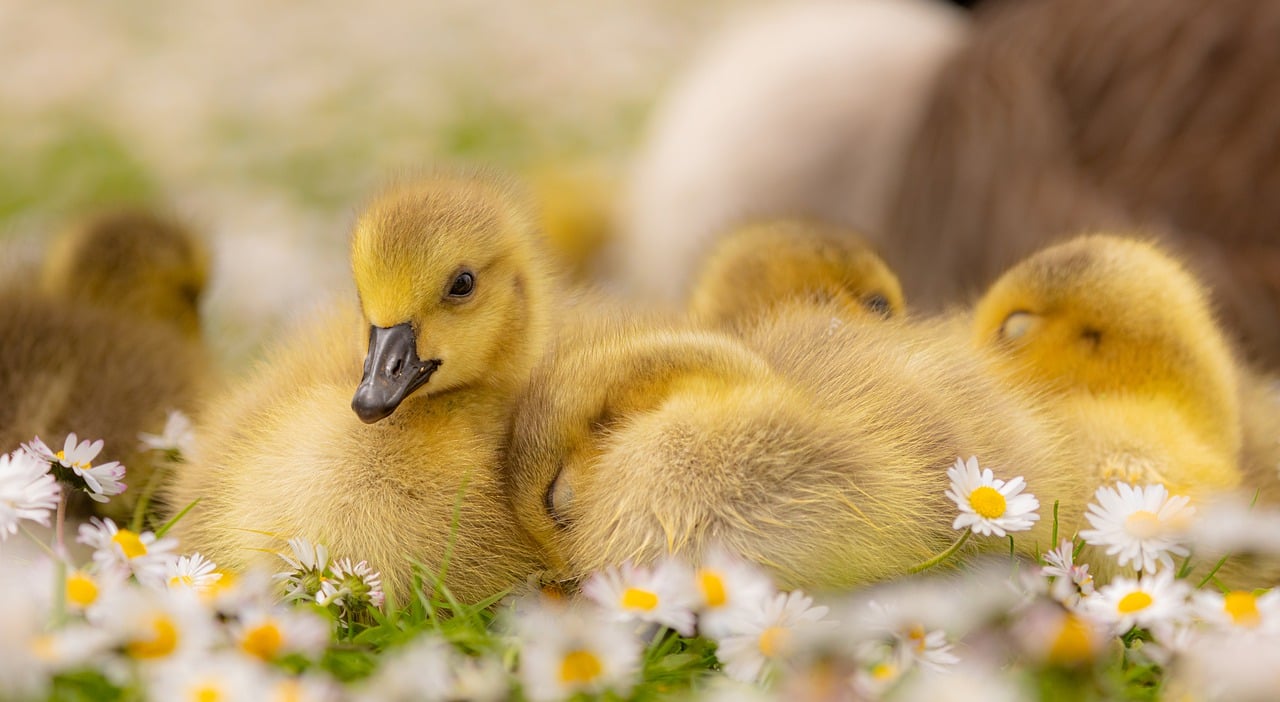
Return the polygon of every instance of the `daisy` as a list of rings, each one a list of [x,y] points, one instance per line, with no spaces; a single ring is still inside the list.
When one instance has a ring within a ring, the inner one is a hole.
[[[80,525],[77,541],[94,549],[93,560],[101,570],[114,569],[133,574],[139,582],[158,588],[164,587],[170,561],[174,558],[172,551],[178,543],[174,538],[157,539],[153,532],[147,531],[138,534],[126,529],[119,529],[112,520],[92,517],[89,524]]]
[[[210,655],[192,656],[177,660],[172,664],[158,669],[149,686],[150,699],[158,701],[180,700],[230,702],[265,700],[269,698],[274,681],[260,665],[242,658],[222,653],[215,653]]]
[[[903,613],[896,604],[885,604],[872,600],[867,602],[867,615],[863,618],[862,627],[867,632],[888,634],[892,641],[894,651],[901,655],[898,667],[904,670],[915,664],[934,670],[944,670],[960,661],[952,652],[952,645],[948,642],[945,632],[940,629],[929,629],[920,621]]]
[[[297,676],[278,676],[268,685],[270,692],[265,699],[271,702],[339,702],[348,698],[336,681],[324,675],[312,672]]]
[[[661,562],[652,570],[627,563],[618,568],[609,568],[594,575],[582,585],[582,593],[610,613],[619,621],[644,621],[657,623],[671,628],[685,636],[693,636],[695,620],[693,612],[699,597],[693,586],[691,570],[685,564],[670,558]]]
[[[127,585],[116,590],[90,613],[89,622],[111,634],[125,655],[134,660],[152,663],[173,662],[189,656],[199,656],[207,653],[214,644],[216,631],[211,612],[204,608],[195,594],[182,590],[150,590]]]
[[[1061,604],[1040,600],[1020,613],[1012,627],[1012,632],[1022,649],[1030,653],[1035,660],[1053,665],[1070,667],[1092,662],[1102,651],[1107,632],[1096,622],[1064,608]]]
[[[87,612],[98,606],[105,600],[109,600],[113,591],[124,586],[126,575],[119,570],[107,569],[91,573],[84,570],[75,570],[67,573],[64,591],[67,608],[74,612]]]
[[[364,561],[353,564],[350,559],[343,558],[332,565],[329,577],[322,579],[319,591],[316,595],[316,602],[323,606],[334,606],[338,608],[341,622],[348,625],[353,616],[369,608],[381,608],[385,598],[381,585],[380,573],[376,572]]]
[[[527,610],[517,621],[520,644],[518,676],[526,697],[535,702],[566,699],[580,693],[597,694],[610,690],[624,697],[638,677],[642,648],[631,628],[622,622],[602,620],[600,611],[544,605]]]
[[[1008,532],[1027,531],[1039,517],[1036,511],[1039,507],[1039,501],[1030,493],[1022,494],[1026,484],[1021,476],[1006,481],[994,478],[991,469],[980,469],[976,457],[970,457],[967,462],[958,458],[956,464],[946,472],[952,483],[945,494],[956,503],[961,512],[953,524],[953,529],[971,528],[974,533],[1002,537]]]
[[[1076,605],[1083,598],[1087,598],[1095,592],[1095,586],[1088,564],[1074,565],[1074,543],[1069,539],[1063,539],[1058,547],[1041,555],[1044,563],[1040,571],[1043,576],[1054,578],[1052,593],[1055,599],[1071,606]]]
[[[1247,591],[1232,591],[1225,593],[1201,590],[1194,593],[1192,599],[1192,605],[1199,617],[1205,621],[1223,628],[1239,628],[1271,631],[1275,631],[1280,623],[1280,592],[1271,589],[1261,594]]]
[[[122,482],[125,474],[124,466],[114,461],[94,466],[92,462],[102,450],[104,444],[103,440],[79,442],[76,433],[71,433],[66,437],[63,450],[54,452],[38,437],[21,446],[26,452],[51,464],[54,476],[60,481],[75,489],[83,490],[96,502],[107,502],[109,497],[122,493],[127,486]]]
[[[169,588],[173,589],[182,588],[189,588],[198,593],[204,592],[210,589],[222,578],[223,574],[215,570],[215,564],[197,552],[189,556],[184,555],[170,561],[166,565],[166,582]]]
[[[1158,484],[1136,487],[1121,482],[1114,487],[1100,487],[1095,494],[1096,501],[1089,504],[1086,517],[1094,528],[1081,531],[1080,535],[1088,544],[1107,547],[1106,553],[1116,557],[1120,567],[1132,563],[1135,569],[1147,573],[1155,573],[1161,565],[1171,569],[1173,565],[1172,555],[1187,556],[1190,551],[1179,543],[1177,534],[1195,512],[1193,507],[1188,506],[1189,498],[1184,496],[1169,496],[1165,486]]]
[[[722,636],[733,620],[735,609],[756,607],[765,600],[774,596],[775,589],[769,576],[757,566],[735,557],[721,549],[713,549],[694,572],[694,583],[700,600],[698,604],[699,613],[698,628],[700,634],[714,638]]]
[[[330,640],[330,623],[312,611],[300,608],[286,609],[275,607],[267,609],[251,609],[240,613],[237,623],[230,628],[235,647],[242,652],[266,662],[271,662],[282,656],[295,653],[313,657],[322,652]]]
[[[21,520],[30,520],[49,527],[50,514],[56,507],[62,490],[49,469],[49,465],[24,451],[16,451],[0,456],[0,541],[17,532]]]
[[[286,590],[285,599],[292,601],[313,600],[321,591],[321,586],[329,566],[329,554],[327,548],[320,544],[314,544],[305,538],[297,537],[287,541],[293,556],[279,552],[277,555],[289,565],[290,570],[275,574],[274,579],[283,583]]]
[[[716,655],[723,664],[725,673],[733,679],[744,682],[760,682],[777,665],[787,659],[795,649],[796,639],[817,630],[830,626],[832,622],[824,621],[829,608],[822,606],[813,607],[813,599],[796,590],[789,593],[779,593],[752,608],[738,610],[737,615],[727,627],[727,633],[720,638]]]
[[[1189,540],[1201,554],[1249,554],[1272,555],[1280,554],[1280,511],[1260,505],[1251,505],[1244,496],[1235,495],[1215,498],[1198,508],[1198,517],[1191,526],[1187,535]]]
[[[42,655],[41,644],[49,619],[48,601],[32,584],[29,573],[6,562],[0,566],[0,620],[3,624],[3,633],[0,637],[0,699],[47,699],[50,680],[46,657]]]
[[[1179,580],[1175,580],[1169,570],[1136,580],[1119,576],[1099,590],[1095,596],[1084,601],[1084,611],[1105,623],[1111,624],[1114,634],[1123,634],[1135,626],[1154,631],[1168,631],[1172,624],[1185,618],[1187,598],[1190,592],[1189,585]]]
[[[375,674],[358,686],[355,699],[370,702],[409,702],[419,700],[443,700],[449,698],[453,687],[451,680],[451,648],[445,641],[434,635],[429,634],[419,636],[407,645],[389,649],[383,656],[381,664]]]
[[[194,435],[190,419],[182,412],[178,410],[171,410],[167,416],[166,422],[161,434],[140,433],[138,436],[142,450],[156,450],[174,457],[190,456],[192,446],[194,442]]]

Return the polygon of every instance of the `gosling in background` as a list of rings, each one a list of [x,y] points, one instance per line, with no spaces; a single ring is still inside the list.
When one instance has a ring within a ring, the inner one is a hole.
[[[49,444],[59,445],[70,431],[83,438],[105,440],[100,461],[119,461],[126,466],[129,489],[103,506],[93,502],[92,509],[117,520],[127,518],[152,473],[152,457],[139,450],[139,432],[160,433],[169,410],[191,411],[208,379],[208,363],[199,340],[199,300],[206,281],[208,256],[201,242],[182,225],[144,211],[122,210],[84,219],[57,240],[42,270],[39,288],[9,288],[0,292],[0,449],[7,452],[38,435]],[[87,500],[78,509],[91,508]]]

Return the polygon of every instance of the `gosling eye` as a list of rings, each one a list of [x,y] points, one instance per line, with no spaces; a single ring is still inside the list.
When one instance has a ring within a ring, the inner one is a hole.
[[[557,527],[564,528],[569,525],[569,521],[565,516],[565,511],[569,506],[573,497],[573,492],[571,487],[563,477],[563,467],[557,473],[555,478],[548,486],[543,498],[544,507],[549,517]]]
[[[456,298],[465,298],[470,296],[474,289],[474,277],[472,273],[468,271],[462,271],[454,279],[448,293],[449,297]]]
[[[1035,327],[1038,320],[1037,316],[1029,312],[1020,310],[1009,314],[1004,321],[1000,329],[1000,336],[1007,340],[1017,340],[1023,337]]]
[[[869,311],[882,317],[887,318],[891,316],[892,312],[889,301],[883,294],[877,293],[872,293],[863,297],[861,301],[862,305]]]

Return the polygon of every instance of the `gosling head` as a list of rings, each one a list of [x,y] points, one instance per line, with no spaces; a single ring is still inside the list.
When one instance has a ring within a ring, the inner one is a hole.
[[[351,404],[360,419],[371,424],[389,416],[410,398],[437,394],[481,382],[497,385],[514,382],[531,363],[543,330],[543,289],[545,277],[534,222],[508,186],[488,178],[439,175],[390,188],[375,198],[357,220],[352,241],[352,266],[369,337],[363,376]]]
[[[1063,387],[1105,392],[1122,388],[1165,388],[1195,378],[1224,387],[1232,386],[1230,352],[1215,324],[1204,289],[1176,260],[1148,242],[1105,235],[1089,235],[1045,249],[1010,269],[992,286],[975,308],[974,331],[976,345],[996,348],[1020,370]]]
[[[859,320],[895,317],[903,314],[904,302],[900,283],[895,275],[862,237],[850,230],[819,222],[803,220],[779,220],[750,224],[725,234],[705,263],[689,301],[690,314],[700,322],[724,328],[744,328],[781,305],[799,303],[831,306],[843,317]]]
[[[102,213],[83,220],[68,230],[53,246],[43,268],[41,284],[47,294],[76,303],[103,307],[177,327],[184,335],[199,336],[199,302],[207,281],[208,255],[204,246],[181,224],[141,209],[122,209]]]

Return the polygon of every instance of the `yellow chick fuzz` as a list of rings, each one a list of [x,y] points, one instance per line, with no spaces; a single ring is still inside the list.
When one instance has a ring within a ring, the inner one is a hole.
[[[858,320],[901,316],[904,310],[903,294],[897,277],[862,237],[842,227],[807,220],[778,220],[749,224],[730,231],[720,239],[706,261],[692,291],[688,305],[691,317],[702,324],[725,329],[743,330],[776,310],[781,304],[834,304],[843,317]]]
[[[1057,408],[1082,446],[1099,480],[1164,483],[1171,491],[1192,495],[1239,486],[1240,419],[1236,362],[1211,313],[1204,289],[1177,261],[1149,242],[1104,235],[1083,236],[1037,253],[1006,272],[974,307],[973,343],[1003,358],[1003,371],[1013,383],[1038,385],[1057,398]]]
[[[344,303],[280,343],[248,378],[214,402],[200,431],[201,451],[169,490],[168,503],[174,512],[200,500],[175,529],[187,550],[197,550],[229,568],[276,567],[286,538],[301,537],[326,545],[334,556],[366,560],[381,573],[389,597],[408,598],[418,562],[429,578],[443,571],[445,584],[461,599],[472,603],[523,581],[539,565],[534,548],[516,526],[502,486],[501,464],[513,399],[545,342],[554,283],[533,220],[508,186],[492,177],[439,174],[392,186],[373,199],[357,220],[352,241],[352,264],[361,308]]]

